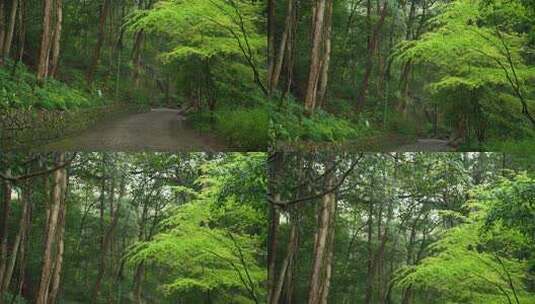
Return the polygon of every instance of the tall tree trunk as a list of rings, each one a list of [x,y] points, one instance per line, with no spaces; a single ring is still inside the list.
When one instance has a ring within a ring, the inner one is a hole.
[[[280,102],[282,102],[284,98],[289,95],[293,85],[293,78],[295,66],[295,50],[294,46],[296,43],[296,36],[298,20],[298,6],[295,5],[291,23],[292,25],[292,30],[289,32],[289,36],[287,40],[287,51],[285,68],[286,70],[286,87],[284,88],[283,95]]]
[[[56,170],[53,174],[53,180],[50,210],[45,231],[45,244],[43,258],[43,263],[39,287],[36,298],[36,304],[48,304],[49,290],[53,272],[53,263],[54,243],[57,233],[58,227],[58,223],[60,220],[60,215],[63,211],[61,210],[64,181],[66,173],[64,168]],[[64,163],[64,154],[60,153],[58,156],[58,165]]]
[[[357,109],[362,109],[366,102],[368,94],[369,85],[369,81],[373,68],[373,54],[377,51],[380,39],[379,36],[387,14],[388,9],[388,1],[385,1],[381,10],[379,13],[379,19],[374,27],[374,28],[368,43],[368,53],[364,76],[361,84],[359,93],[357,99],[356,105]]]
[[[269,233],[269,239],[268,262],[268,303],[274,303],[272,300],[275,294],[276,282],[276,261],[278,246],[278,238],[279,230],[280,214],[278,208],[274,205],[270,206],[271,217]],[[275,199],[278,200],[280,199],[280,195],[275,193]]]
[[[314,6],[314,12],[312,20],[312,43],[310,59],[311,58],[305,98],[305,109],[308,115],[314,112],[316,106],[317,92],[321,66],[321,45],[324,23],[326,1],[333,1],[331,0],[317,0]]]
[[[15,25],[17,13],[18,4],[19,0],[13,0],[10,14],[9,19],[9,23],[6,34],[5,35],[5,39],[3,47],[3,55],[4,59],[5,59],[9,58],[14,32]]]
[[[145,270],[144,262],[140,262],[136,267],[135,271],[134,280],[134,302],[135,304],[139,304],[143,303],[142,298],[142,283]]]
[[[268,0],[268,15],[267,26],[268,46],[267,50],[268,54],[267,53],[268,63],[268,71],[267,75],[268,89],[269,94],[271,94],[273,89],[271,80],[273,75],[275,54],[275,0]]]
[[[6,31],[5,18],[5,1],[3,0],[1,1],[0,2],[0,50],[3,50],[5,35]],[[3,61],[1,57],[0,59],[0,65],[4,64],[3,63]]]
[[[101,7],[98,28],[97,41],[94,50],[91,64],[88,69],[86,77],[88,84],[92,84],[95,74],[98,65],[100,61],[101,50],[105,36],[105,26],[110,4],[110,0],[103,0]]]
[[[335,193],[331,191],[323,196],[320,204],[318,216],[318,228],[316,234],[314,246],[313,264],[309,291],[308,304],[318,304],[322,303],[324,293],[328,291],[328,287],[330,276],[326,271],[329,267],[329,239],[333,223],[333,219],[336,205],[336,198]],[[325,189],[330,189],[335,185],[334,167],[325,177]],[[334,165],[334,157],[331,157],[328,162],[327,168],[332,168]]]
[[[411,102],[409,94],[410,90],[410,86],[412,67],[412,60],[410,59],[402,65],[402,69],[400,81],[400,90],[401,96],[399,105],[398,110],[402,112],[405,117],[408,115],[408,111],[410,108],[410,102]],[[414,40],[418,39],[420,35],[426,20],[426,12],[427,10],[426,1],[423,1],[422,6],[422,15],[419,16],[420,21],[418,27],[414,32],[414,23],[416,19],[416,1],[412,0],[409,12],[409,16],[407,22],[407,30],[405,38],[407,40]]]
[[[16,264],[17,258],[18,257],[20,263],[21,258],[19,254],[19,250],[23,245],[24,239],[24,235],[26,234],[28,219],[27,219],[29,211],[30,205],[28,193],[28,183],[23,187],[22,200],[21,198],[22,210],[21,215],[19,223],[19,229],[12,247],[11,255],[3,280],[1,290],[4,291],[8,290]]]
[[[330,209],[331,207],[330,216],[330,228],[329,234],[327,254],[327,258],[325,268],[325,277],[322,283],[321,292],[321,304],[328,304],[328,298],[331,282],[332,270],[332,266],[334,254],[335,225],[336,213],[336,204],[331,204]]]
[[[403,64],[402,72],[400,82],[401,98],[398,110],[403,113],[404,116],[406,116],[408,112],[409,106],[409,86],[410,80],[409,80],[412,67],[412,63],[411,60],[409,60]]]
[[[281,298],[283,288],[284,284],[290,283],[287,281],[289,269],[292,263],[293,258],[297,249],[297,234],[298,232],[296,223],[292,220],[290,232],[288,240],[287,252],[281,268],[277,282],[275,285],[275,289],[270,304],[278,304]]]
[[[65,221],[66,219],[66,201],[68,181],[68,177],[66,173],[63,176],[63,187],[58,224],[58,228],[56,234],[56,252],[54,269],[51,280],[50,292],[48,298],[48,303],[55,304],[59,290],[61,279],[61,275],[63,262],[64,246]]]
[[[413,265],[414,247],[416,236],[417,230],[416,232],[416,227],[418,223],[420,216],[419,214],[418,216],[414,221],[411,226],[411,228],[409,236],[409,241],[407,245],[407,255],[406,262],[407,266],[412,265]],[[404,288],[402,291],[402,299],[401,303],[404,304],[409,304],[411,303],[412,293],[412,288],[409,284],[409,286]]]
[[[63,14],[62,11],[62,0],[55,0],[56,23],[54,29],[53,38],[52,51],[51,49],[52,54],[51,58],[49,76],[56,77],[59,63],[60,46],[62,27]]]
[[[121,203],[118,203],[115,211],[111,210],[112,220],[107,230],[101,245],[101,251],[99,267],[97,278],[94,285],[93,290],[91,303],[96,304],[98,301],[98,297],[100,293],[101,284],[107,267],[106,260],[106,256],[110,249],[111,245],[119,219]],[[110,198],[114,196],[113,190],[110,194]]]
[[[367,277],[366,284],[365,297],[364,304],[370,304],[372,300],[373,292],[373,285],[374,271],[375,267],[373,263],[373,247],[372,243],[373,235],[373,216],[374,210],[372,201],[371,203],[370,201],[368,209],[367,230],[367,252],[368,256],[367,263]]]
[[[25,42],[26,30],[26,24],[24,21],[25,4],[24,0],[19,0],[18,21],[18,51],[17,58],[19,62],[22,62],[23,57],[24,53]]]
[[[267,284],[268,290],[268,303],[272,303],[272,298],[274,294],[276,286],[275,284],[276,278],[276,265],[278,245],[278,240],[280,216],[280,212],[275,204],[270,204],[270,224],[268,238],[268,280]],[[272,160],[269,169],[269,173],[271,181],[276,181],[282,172],[284,160],[284,154],[280,152],[274,152],[270,157]],[[270,191],[273,195],[273,199],[277,202],[281,200],[280,194],[276,186],[277,184],[272,182],[270,185]]]
[[[22,294],[22,290],[25,283],[25,274],[27,257],[26,256],[26,250],[29,246],[29,236],[31,227],[32,213],[32,207],[30,203],[25,224],[27,228],[23,236],[20,247],[19,252],[19,258],[18,265],[19,269],[18,273],[19,281],[18,286],[16,290],[16,294],[20,297]]]
[[[327,90],[329,70],[330,66],[331,47],[332,25],[333,1],[328,1],[327,4],[325,22],[326,24],[324,28],[324,53],[321,66],[321,72],[320,85],[318,95],[318,103],[319,107],[323,107],[325,104],[325,99]]]
[[[11,200],[11,183],[7,180],[2,181],[2,190],[3,194],[1,219],[0,224],[0,289],[0,297],[2,297],[4,291],[2,287],[4,285],[3,283],[6,276],[7,261],[8,245],[8,223],[10,210]],[[10,176],[11,172],[8,168],[5,173],[6,176]]]
[[[141,76],[140,78],[141,68],[141,52],[144,41],[144,30],[142,29],[135,33],[135,40],[132,55],[133,69],[133,73],[132,77],[134,82],[135,87],[137,88],[140,86],[140,82]]]
[[[283,63],[285,58],[285,54],[291,51],[287,48],[289,36],[293,30],[293,16],[294,14],[295,0],[288,0],[287,14],[285,22],[285,28],[281,38],[281,41],[279,47],[278,52],[274,60],[274,67],[272,70],[270,80],[270,89],[275,90],[278,86],[279,81]]]
[[[51,36],[50,29],[51,18],[52,6],[52,0],[44,0],[43,16],[41,41],[38,59],[37,74],[37,79],[41,84],[48,74],[48,64],[50,45]]]

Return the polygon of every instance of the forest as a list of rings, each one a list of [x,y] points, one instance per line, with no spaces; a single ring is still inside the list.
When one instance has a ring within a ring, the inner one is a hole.
[[[493,303],[515,304],[535,302],[535,173],[533,163],[506,153],[339,153],[278,153],[270,153],[268,195],[270,206],[268,250],[268,303],[372,303],[376,304]]]
[[[264,2],[244,0],[171,0],[99,1],[25,0],[0,1],[0,124],[0,138],[7,144],[55,139],[90,128],[101,123],[99,119],[113,112],[112,118],[161,107],[175,109],[177,114],[187,116],[188,127],[198,132],[199,136],[212,135],[220,140],[224,146],[252,150],[267,146],[268,114],[266,108],[267,92],[265,88],[266,35],[265,31]],[[155,115],[146,122],[138,122],[145,129],[162,119],[178,120],[176,116],[168,117]],[[124,150],[112,145],[103,149]],[[175,134],[175,141],[181,142],[180,134]]]
[[[89,153],[3,154],[0,162],[1,193],[0,244],[0,303],[207,303],[265,303],[267,218],[266,189],[266,155],[262,153],[111,153]]]
[[[535,133],[535,3],[530,0],[324,0],[313,1],[285,0],[272,2],[268,12],[268,86],[273,101],[271,137],[278,148],[308,148],[340,146],[357,151],[495,151],[518,152],[534,151]]]

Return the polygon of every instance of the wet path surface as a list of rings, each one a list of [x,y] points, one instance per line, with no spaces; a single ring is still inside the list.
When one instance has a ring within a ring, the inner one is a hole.
[[[416,143],[409,144],[401,146],[402,147],[397,148],[395,152],[452,152],[455,150],[450,146],[448,145],[448,141],[444,140],[432,139],[418,139]]]
[[[190,128],[177,109],[158,108],[145,113],[136,114],[110,121],[103,122],[79,135],[75,135],[47,145],[43,148],[47,150],[76,151],[219,151],[226,150],[223,143],[210,135],[203,134]]]

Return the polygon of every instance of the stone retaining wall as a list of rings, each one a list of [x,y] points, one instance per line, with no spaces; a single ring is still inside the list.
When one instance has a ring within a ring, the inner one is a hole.
[[[57,110],[29,109],[0,109],[0,151],[21,150],[30,150],[43,144],[81,131],[88,128],[102,120],[129,114],[148,110],[145,106],[118,103],[99,107],[81,109],[74,109],[66,111]]]

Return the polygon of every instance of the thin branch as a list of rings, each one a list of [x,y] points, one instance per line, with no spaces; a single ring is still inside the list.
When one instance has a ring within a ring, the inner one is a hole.
[[[38,171],[30,173],[25,175],[15,176],[8,176],[2,173],[0,173],[0,179],[2,179],[6,181],[15,182],[23,180],[32,178],[38,176],[47,174],[51,173],[68,166],[70,165],[77,155],[77,153],[73,153],[73,156],[68,160],[52,168]]]
[[[295,204],[301,202],[316,199],[335,191],[344,183],[346,179],[363,157],[363,154],[361,153],[358,159],[351,164],[349,169],[344,173],[336,184],[332,187],[324,191],[315,194],[300,198],[288,201],[277,201],[273,199],[269,194],[268,196],[268,201],[272,204],[283,207],[283,206],[287,206]]]

